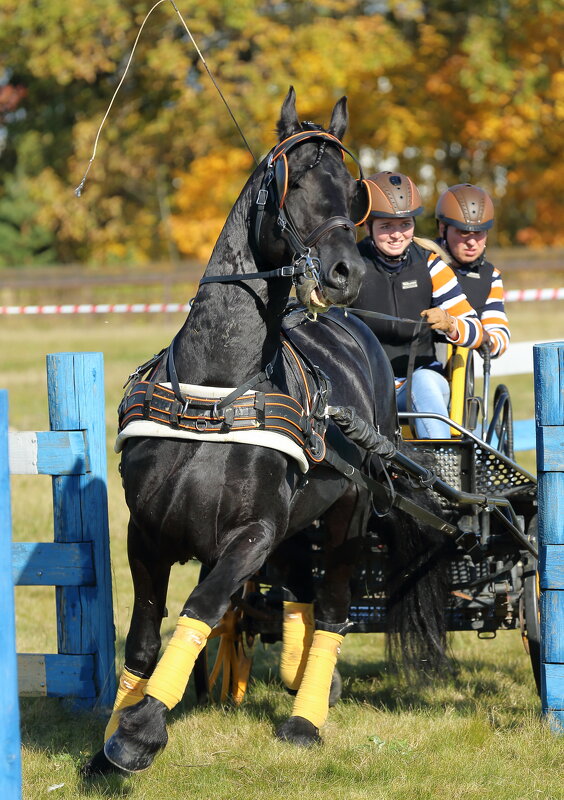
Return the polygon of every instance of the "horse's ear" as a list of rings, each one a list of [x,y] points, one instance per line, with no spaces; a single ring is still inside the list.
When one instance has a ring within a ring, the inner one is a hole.
[[[344,135],[348,124],[348,118],[347,99],[344,95],[336,104],[333,111],[328,131],[341,141],[342,141]]]
[[[280,118],[277,124],[277,132],[281,141],[300,131],[301,129],[296,110],[296,95],[293,86],[290,86],[288,93],[282,105]]]

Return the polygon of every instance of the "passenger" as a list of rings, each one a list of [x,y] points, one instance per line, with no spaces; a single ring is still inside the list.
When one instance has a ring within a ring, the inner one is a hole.
[[[438,253],[439,247],[430,240],[414,239],[415,219],[423,210],[419,191],[410,178],[398,172],[380,172],[368,178],[372,207],[367,223],[368,235],[357,246],[367,266],[367,271],[355,306],[360,309],[400,318],[404,321],[362,316],[365,322],[379,338],[391,362],[396,380],[398,411],[433,412],[447,417],[450,397],[449,385],[443,374],[443,367],[437,357],[435,343],[441,340],[472,348],[478,347],[482,340],[482,325],[459,285],[452,270]],[[415,431],[419,438],[450,438],[450,425],[440,420],[428,418],[415,420]],[[417,326],[408,320],[421,320]]]
[[[469,184],[459,184],[451,187],[441,194],[437,203],[435,214],[438,223],[439,243],[451,257],[449,261],[466,296],[480,318],[484,329],[484,342],[489,343],[492,358],[497,358],[506,350],[510,340],[509,324],[504,309],[504,292],[500,272],[485,257],[488,232],[494,221],[494,207],[490,196],[480,187]]]

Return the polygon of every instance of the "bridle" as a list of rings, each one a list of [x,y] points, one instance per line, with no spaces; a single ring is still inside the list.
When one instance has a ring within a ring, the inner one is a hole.
[[[254,240],[260,251],[261,230],[267,205],[270,199],[278,213],[276,222],[283,237],[287,239],[293,252],[292,264],[272,270],[241,274],[204,276],[199,285],[216,282],[223,283],[242,281],[253,279],[290,278],[296,284],[302,277],[320,286],[319,259],[311,256],[311,249],[330,231],[341,227],[351,231],[364,222],[370,212],[370,193],[357,157],[340,142],[333,134],[323,131],[308,130],[294,134],[276,145],[269,154],[266,168],[255,203],[256,209],[254,228]],[[308,235],[302,238],[285,204],[289,175],[287,155],[289,151],[306,142],[319,142],[323,149],[316,162],[309,167],[314,168],[320,161],[327,144],[338,148],[344,160],[345,153],[349,154],[358,166],[360,178],[356,181],[367,194],[366,211],[360,220],[356,222],[344,216],[334,216],[317,225]]]

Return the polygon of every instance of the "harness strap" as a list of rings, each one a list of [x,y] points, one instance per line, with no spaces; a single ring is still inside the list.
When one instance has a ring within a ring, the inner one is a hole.
[[[422,321],[416,326],[412,341],[410,344],[407,369],[406,382],[406,408],[407,412],[413,412],[412,386],[414,369],[422,326]],[[415,427],[415,421],[410,419],[410,427],[413,438],[417,438],[417,433]]]
[[[167,349],[167,374],[176,398],[181,403],[183,403],[183,399],[179,383],[179,381],[175,365],[173,351],[176,335]]]
[[[349,230],[355,230],[355,225],[353,221],[348,218],[341,216],[335,216],[321,223],[308,235],[304,241],[304,245],[307,247],[313,247],[326,233],[335,228],[342,227]]]
[[[320,418],[324,417],[327,399],[331,393],[331,383],[328,377],[318,366],[314,364],[298,345],[292,339],[288,329],[282,328],[282,335],[287,339],[291,349],[299,356],[305,366],[313,381],[315,388],[315,393],[311,401],[311,412],[315,417]],[[305,393],[309,393],[307,389]]]
[[[154,355],[147,361],[143,364],[137,367],[134,372],[129,375],[126,382],[123,386],[124,389],[131,383],[142,377],[148,372],[150,368],[159,363],[160,363],[166,352],[167,348],[163,348],[159,353]]]
[[[266,366],[264,370],[256,374],[241,385],[235,389],[218,403],[213,407],[218,411],[223,409],[250,389],[257,385],[270,379],[274,369],[274,364],[278,355],[278,350],[271,361]]]
[[[359,486],[368,489],[377,500],[384,501],[407,513],[424,524],[428,525],[446,534],[450,537],[456,538],[459,532],[457,528],[426,509],[397,493],[392,491],[365,473],[359,470],[339,456],[332,448],[327,448],[325,461],[347,478]]]
[[[249,273],[244,273],[228,275],[215,275],[205,276],[201,278],[199,285],[210,283],[221,283],[238,282],[255,279],[260,279],[267,280],[271,278],[293,278],[305,274],[308,268],[306,264],[301,264],[297,263],[268,271],[261,271]]]

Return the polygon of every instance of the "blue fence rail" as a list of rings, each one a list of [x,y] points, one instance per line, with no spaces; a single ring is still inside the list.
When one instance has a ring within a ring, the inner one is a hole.
[[[541,637],[541,698],[543,711],[555,732],[564,733],[564,342],[534,345],[535,408],[536,422],[539,521],[539,562]]]
[[[2,711],[2,722],[0,726],[0,796],[9,800],[15,800],[21,796],[21,766],[15,632],[14,591],[11,572],[9,568],[11,561],[11,511],[8,448],[8,393],[4,390],[0,390],[0,621],[0,707]]]
[[[2,699],[3,723],[0,727],[0,793],[7,800],[20,797],[19,728],[16,681],[21,695],[70,698],[74,706],[86,709],[112,707],[116,692],[115,651],[109,544],[103,355],[99,353],[60,353],[47,356],[47,375],[50,431],[7,433],[7,394],[2,392],[0,410],[0,500],[0,654],[0,691]],[[12,542],[9,496],[9,474],[51,474],[53,487],[54,541],[45,543]],[[13,626],[13,585],[54,586],[57,612],[57,654],[21,654],[16,658]],[[14,712],[6,718],[5,711],[12,702]]]

